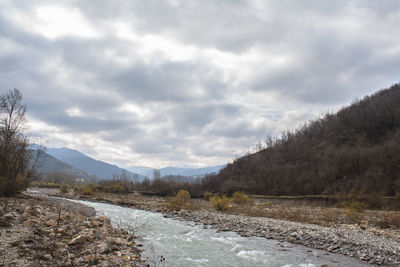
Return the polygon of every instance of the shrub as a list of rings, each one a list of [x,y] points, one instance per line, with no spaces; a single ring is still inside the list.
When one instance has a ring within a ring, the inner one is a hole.
[[[104,192],[118,194],[124,194],[128,193],[127,189],[120,183],[115,183],[117,184],[105,185],[100,188],[104,191]]]
[[[67,194],[68,193],[68,189],[67,185],[63,184],[60,188],[60,192],[63,194]]]
[[[93,195],[94,193],[94,185],[89,183],[89,184],[83,186],[79,186],[78,189],[77,189],[80,194],[87,195]],[[75,188],[74,189],[75,191]]]
[[[87,186],[84,186],[82,190],[82,194],[87,195],[93,195],[94,193],[92,188]]]
[[[211,198],[210,197],[210,202],[212,206],[213,207],[218,210],[221,211],[225,211],[229,209],[230,207],[230,199],[224,195],[220,196],[215,196]]]
[[[354,200],[350,202],[341,202],[336,205],[340,208],[350,209],[353,210],[357,212],[362,212],[366,209],[368,208],[368,203],[358,201],[354,201]]]
[[[249,202],[249,198],[245,193],[238,191],[236,191],[233,195],[233,202],[239,204],[244,204]]]
[[[206,191],[203,196],[204,196],[204,200],[205,198],[208,202],[212,196],[212,194],[210,192]]]
[[[352,222],[356,223],[360,223],[363,218],[363,216],[362,212],[355,210],[357,209],[347,208],[345,213],[347,218]]]
[[[347,218],[352,222],[356,223],[360,223],[364,216],[363,217],[363,212],[368,206],[368,204],[364,202],[356,201],[353,200],[353,201],[346,203],[341,203],[346,209],[345,213]]]
[[[167,206],[170,208],[179,210],[180,209],[186,204],[190,201],[191,198],[189,192],[185,190],[182,189],[177,193],[175,197],[169,199],[167,203]]]
[[[366,208],[367,210],[368,205],[367,203],[358,201],[353,201],[348,205],[347,209],[351,209],[357,212],[363,212]]]

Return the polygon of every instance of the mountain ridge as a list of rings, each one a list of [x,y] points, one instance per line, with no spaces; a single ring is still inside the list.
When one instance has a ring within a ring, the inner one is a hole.
[[[121,168],[116,165],[112,164],[92,158],[77,150],[72,149],[64,147],[60,148],[46,148],[46,152],[59,160],[86,172],[94,175],[101,179],[112,179],[115,175],[119,176],[124,173],[129,176],[135,181],[142,181],[145,177],[136,173],[131,172],[125,169]]]
[[[70,165],[56,158],[49,154],[44,151],[40,151],[40,154],[35,166],[36,175],[43,177],[51,177],[57,174],[61,174],[61,173],[69,175],[74,177],[77,179],[82,179],[88,181],[96,179],[96,177],[87,173],[80,169]],[[32,150],[31,165],[33,165],[33,159],[37,157],[38,150]]]
[[[185,177],[194,176],[199,177],[203,176],[207,174],[211,174],[219,172],[219,170],[226,166],[226,164],[222,164],[224,165],[219,165],[203,167],[198,168],[182,167],[167,166],[159,169],[160,171],[161,176],[177,175],[182,176],[187,176]],[[129,170],[134,172],[139,173],[149,178],[153,178],[153,172],[157,169],[145,166],[135,166],[133,167],[128,168]]]

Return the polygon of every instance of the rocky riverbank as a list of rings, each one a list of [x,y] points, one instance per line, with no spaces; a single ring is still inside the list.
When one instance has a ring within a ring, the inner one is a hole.
[[[400,266],[400,231],[391,229],[382,229],[367,225],[349,224],[340,224],[327,227],[313,224],[301,223],[263,217],[254,217],[242,215],[224,213],[201,208],[196,210],[190,210],[172,211],[167,209],[165,203],[165,199],[154,197],[145,197],[137,195],[130,195],[129,197],[119,198],[118,195],[102,195],[101,197],[95,196],[69,196],[78,199],[85,199],[93,201],[103,202],[156,212],[162,212],[164,216],[176,219],[195,222],[202,225],[206,228],[212,228],[221,231],[233,231],[238,233],[243,236],[251,236],[262,237],[306,246],[312,248],[320,249],[330,252],[337,253],[357,258],[374,265],[393,266]]]
[[[400,264],[400,240],[398,236],[390,234],[386,231],[375,229],[363,229],[357,226],[346,225],[336,228],[280,220],[267,218],[244,216],[205,211],[188,211],[185,210],[177,212],[164,212],[165,216],[177,219],[195,222],[204,225],[203,228],[213,228],[219,231],[233,231],[238,233],[242,236],[255,236],[303,245],[307,247],[325,250],[329,252],[337,253],[357,258],[374,265],[397,266]]]
[[[94,217],[95,212],[92,208],[62,200],[50,200],[38,197],[25,197],[21,198],[0,198],[0,266],[148,266],[140,259],[140,250],[135,243],[132,236],[125,231],[119,230],[112,227],[108,218],[104,217]]]

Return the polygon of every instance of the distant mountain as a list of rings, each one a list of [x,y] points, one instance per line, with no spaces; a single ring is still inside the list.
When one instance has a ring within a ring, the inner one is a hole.
[[[36,166],[36,171],[39,176],[52,176],[57,173],[64,173],[71,176],[89,181],[95,177],[81,170],[63,162],[43,151],[39,153],[40,155],[39,159],[35,166]],[[33,158],[36,158],[37,150],[32,152],[32,164],[33,162]]]
[[[164,180],[168,182],[173,182],[186,183],[190,183],[198,181],[203,176],[190,176],[172,175],[164,175],[166,176],[162,176],[160,179]]]
[[[133,179],[137,178],[139,182],[146,178],[142,175],[128,171],[118,167],[117,165],[113,165],[105,162],[94,159],[76,150],[71,149],[63,147],[64,148],[47,148],[46,152],[59,160],[84,171],[88,173],[96,176],[102,179],[111,179],[115,175],[121,175],[124,171]]]
[[[137,173],[141,175],[145,176],[149,178],[152,178],[153,176],[153,171],[154,169],[150,167],[142,166],[137,166],[133,167],[130,167],[129,170],[135,173]]]
[[[218,173],[223,167],[224,169],[225,165],[219,165],[215,166],[199,168],[192,168],[170,167],[160,168],[161,176],[168,176],[172,175],[179,176],[195,176],[197,177],[207,175],[205,174]],[[128,169],[132,171],[138,173],[149,178],[153,178],[153,168],[142,166],[138,166],[136,167],[132,167]]]
[[[162,176],[171,175],[192,176],[203,176],[207,174],[216,173],[218,173],[221,169],[225,167],[225,165],[219,165],[215,166],[199,168],[188,168],[170,167],[166,167],[161,169],[161,174]]]

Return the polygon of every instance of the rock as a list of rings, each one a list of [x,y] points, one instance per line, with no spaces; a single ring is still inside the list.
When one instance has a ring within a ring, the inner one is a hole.
[[[103,217],[98,217],[98,219],[101,223],[102,222],[106,224],[110,224],[111,222],[109,218],[102,216]]]
[[[86,236],[82,235],[80,235],[76,237],[71,240],[68,244],[69,245],[82,244],[86,242],[87,242],[87,240]]]
[[[128,256],[126,255],[122,257],[122,260],[126,262],[128,262],[132,259]]]
[[[124,244],[124,243],[121,238],[115,238],[113,239],[112,240],[112,244],[114,244],[118,246],[120,246]]]
[[[101,244],[97,246],[96,247],[96,251],[100,254],[108,254],[110,251],[111,253],[111,251],[110,247],[106,244]]]
[[[7,213],[3,215],[4,218],[9,220],[14,218],[14,215],[11,213]]]
[[[43,257],[44,260],[52,260],[52,256],[49,254],[44,254]]]
[[[85,261],[90,263],[94,262],[95,258],[95,256],[93,255],[88,255],[84,257],[84,259]]]

